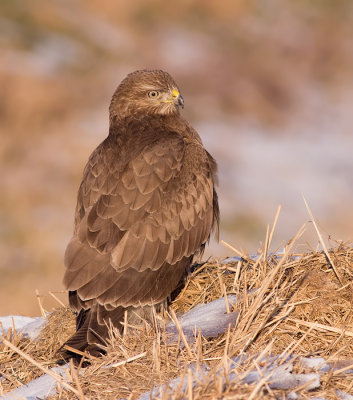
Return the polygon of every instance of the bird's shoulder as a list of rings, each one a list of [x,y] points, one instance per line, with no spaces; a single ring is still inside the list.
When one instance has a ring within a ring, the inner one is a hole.
[[[166,116],[164,115],[149,115],[139,118],[132,117],[123,119],[111,127],[109,135],[95,150],[91,155],[86,166],[86,173],[92,170],[95,175],[99,174],[102,170],[107,168],[111,171],[119,172],[123,171],[126,167],[134,158],[138,157],[144,152],[154,152],[157,156],[162,153],[167,152],[171,154],[182,154],[187,150],[199,155],[206,155],[207,153],[197,132],[188,122],[179,115]]]
[[[83,177],[78,196],[78,208],[81,210],[90,206],[96,202],[100,196],[114,194],[120,182],[130,190],[133,181],[140,191],[150,190],[149,186],[154,188],[165,184],[173,178],[173,185],[185,186],[189,182],[201,175],[206,175],[212,179],[213,171],[213,160],[204,148],[199,136],[189,123],[181,117],[147,116],[141,119],[127,118],[122,121],[111,130],[109,135],[91,154],[84,170]],[[180,177],[176,182],[175,176]],[[83,211],[77,213],[82,216]]]

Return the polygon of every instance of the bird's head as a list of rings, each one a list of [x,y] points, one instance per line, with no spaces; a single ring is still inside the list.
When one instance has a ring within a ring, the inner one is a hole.
[[[161,70],[140,70],[129,74],[121,83],[116,90],[112,98],[111,104],[109,109],[111,122],[117,118],[124,118],[133,115],[171,114],[179,112],[179,107],[184,107],[184,101],[175,82],[169,74]]]

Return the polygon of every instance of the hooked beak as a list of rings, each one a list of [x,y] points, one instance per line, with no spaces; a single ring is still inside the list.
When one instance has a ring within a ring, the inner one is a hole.
[[[184,108],[184,100],[182,96],[177,89],[173,89],[172,94],[173,101],[175,105],[180,106],[183,108]]]

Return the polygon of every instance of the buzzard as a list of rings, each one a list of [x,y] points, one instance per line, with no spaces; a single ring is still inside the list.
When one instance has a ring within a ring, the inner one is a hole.
[[[73,236],[66,248],[64,284],[69,291],[69,304],[76,313],[76,332],[66,343],[61,354],[67,357],[75,356],[69,347],[97,356],[104,353],[110,323],[121,330],[125,309],[130,315],[165,301],[183,280],[195,254],[201,253],[213,229],[218,231],[219,215],[217,196],[215,189],[216,175],[216,162],[205,149],[198,134],[180,114],[180,107],[184,107],[184,101],[176,84],[169,74],[161,70],[141,70],[129,74],[120,84],[113,95],[109,110],[110,124],[109,135],[92,153],[84,170],[82,182],[79,187]]]

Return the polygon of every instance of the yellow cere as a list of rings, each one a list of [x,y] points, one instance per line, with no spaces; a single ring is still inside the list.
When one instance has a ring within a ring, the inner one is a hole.
[[[178,90],[177,89],[173,89],[172,94],[172,96],[173,98],[177,98],[180,94]]]

